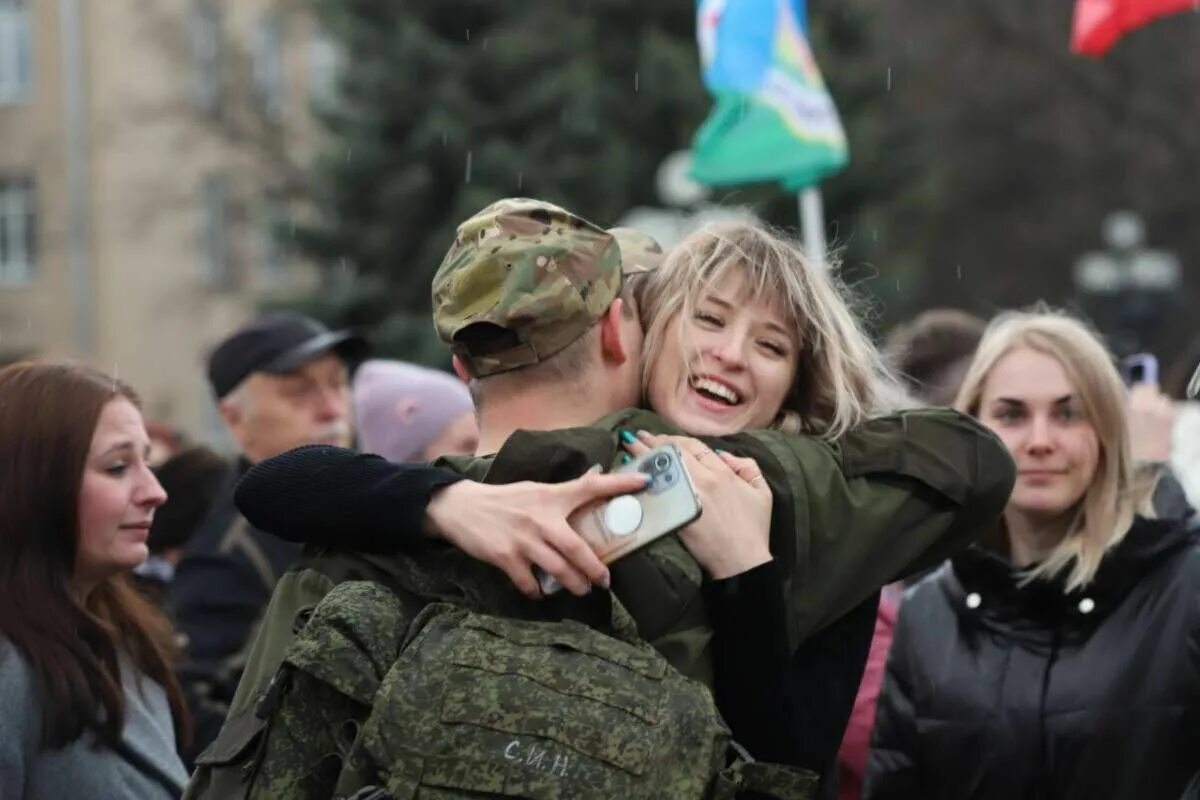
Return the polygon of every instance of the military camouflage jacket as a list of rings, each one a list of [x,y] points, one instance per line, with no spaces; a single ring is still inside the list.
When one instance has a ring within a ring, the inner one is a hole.
[[[764,431],[703,439],[712,446],[756,459],[774,494],[770,548],[783,573],[788,610],[786,635],[792,649],[887,583],[935,565],[990,527],[1005,506],[1015,475],[1013,463],[1002,443],[975,421],[949,410],[914,410],[869,421],[834,442]],[[188,797],[216,796],[210,785],[223,764],[237,763],[264,724],[252,712],[282,660],[284,651],[315,605],[337,581],[369,578],[388,584],[396,579],[398,559],[319,549],[308,553],[278,584],[221,736],[200,760]],[[710,631],[700,591],[703,578],[700,568],[675,537],[665,537],[612,565],[613,590],[638,623],[639,632],[681,672],[711,685]],[[589,427],[548,432],[517,431],[494,457],[453,459],[442,462],[474,479],[497,483],[531,480],[555,482],[575,477],[595,463],[613,464],[618,456],[617,429],[679,432],[650,411],[630,410],[606,418]],[[500,572],[492,571],[496,596],[475,600],[519,614],[531,613]],[[448,571],[492,568],[447,556]],[[431,595],[454,599],[434,586]]]

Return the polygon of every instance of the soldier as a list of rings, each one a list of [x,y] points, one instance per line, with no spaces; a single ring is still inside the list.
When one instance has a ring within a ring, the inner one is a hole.
[[[197,752],[211,742],[219,729],[244,663],[244,651],[278,578],[299,555],[300,547],[255,529],[237,511],[232,501],[235,484],[251,465],[306,443],[348,447],[353,437],[347,362],[365,351],[364,339],[348,331],[331,331],[318,322],[293,312],[263,315],[229,335],[211,353],[207,372],[222,418],[240,451],[207,515],[190,540],[170,586],[168,602],[177,625],[186,638],[186,659],[181,675],[195,719]]]
[[[556,207],[530,201],[501,201],[464,223],[434,282],[435,323],[465,371],[474,379],[484,450],[499,448],[494,458],[453,462],[448,484],[461,475],[501,483],[523,479],[565,481],[595,463],[616,463],[618,428],[675,434],[676,428],[646,411],[613,412],[637,401],[641,391],[638,357],[642,333],[637,317],[625,314],[630,257],[624,241]],[[1012,482],[1012,465],[995,439],[957,414],[938,410],[875,419],[848,432],[835,444],[816,438],[765,432],[685,443],[695,472],[714,446],[753,457],[757,464],[741,478],[749,486],[769,486],[776,502],[768,508],[770,542],[765,562],[738,565],[744,575],[757,568],[777,572],[778,614],[774,641],[787,659],[804,640],[868,600],[879,586],[956,548],[997,516]],[[713,686],[712,630],[700,589],[716,571],[669,536],[620,561],[611,569],[613,590],[631,612],[642,634],[682,672]],[[253,712],[304,614],[348,570],[337,554],[315,551],[279,587],[222,735],[194,780],[192,796],[212,796],[238,785],[221,782],[222,768],[234,766],[266,723]],[[551,547],[522,550],[525,567],[534,562],[563,577],[568,588],[586,592],[586,581],[604,583],[605,572],[556,538]],[[426,475],[420,488],[406,487],[408,502],[389,504],[393,538],[411,537],[424,526],[425,505],[436,483]],[[367,504],[337,502],[346,531],[371,518],[400,490],[396,481],[385,478],[358,496]],[[487,537],[455,538],[452,503],[448,518],[429,507],[431,527],[467,552],[509,569],[505,555],[488,549]],[[270,742],[316,742],[320,735],[271,735],[260,765],[263,780],[292,780],[271,759],[298,758],[297,752],[273,753]],[[564,514],[596,492],[577,482],[545,489],[551,515]],[[354,571],[360,577],[387,573],[386,560],[364,560]],[[598,418],[590,428],[552,431]],[[498,487],[467,483],[466,490],[487,492]],[[496,508],[477,493],[473,508]],[[561,571],[568,554],[578,574]],[[548,432],[510,435],[520,427]],[[399,469],[368,460],[355,465]],[[362,547],[367,534],[356,530],[355,543]],[[438,497],[450,497],[457,485],[440,490]],[[764,422],[777,414],[782,394]],[[518,568],[508,572],[520,586]],[[340,471],[346,480],[357,467]]]

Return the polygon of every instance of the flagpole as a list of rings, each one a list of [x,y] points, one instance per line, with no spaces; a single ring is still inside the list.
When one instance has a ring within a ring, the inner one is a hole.
[[[803,243],[808,256],[816,264],[823,265],[827,264],[826,253],[825,228],[822,196],[819,187],[815,185],[804,188],[799,194],[799,210],[802,229]]]

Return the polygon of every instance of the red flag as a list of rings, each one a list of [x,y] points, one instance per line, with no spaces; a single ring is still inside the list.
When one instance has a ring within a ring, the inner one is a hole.
[[[1098,57],[1103,56],[1122,35],[1159,17],[1187,10],[1200,11],[1200,0],[1077,0],[1074,17],[1071,48],[1075,53]]]

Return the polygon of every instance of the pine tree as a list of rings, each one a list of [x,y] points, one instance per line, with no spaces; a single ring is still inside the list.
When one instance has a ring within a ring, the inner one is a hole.
[[[429,283],[458,223],[498,197],[520,195],[558,202],[606,226],[634,205],[656,203],[653,173],[666,154],[686,145],[709,104],[699,80],[694,38],[694,10],[690,3],[637,0],[527,0],[519,4],[476,0],[312,0],[319,21],[345,52],[338,103],[320,113],[329,142],[313,167],[313,221],[297,228],[295,242],[302,252],[319,263],[362,278],[309,304],[310,311],[345,322],[371,323],[392,314],[376,337],[404,357],[435,360],[441,351],[429,345]]]

